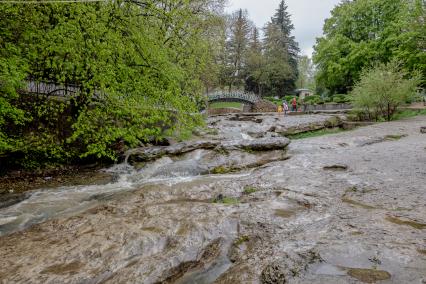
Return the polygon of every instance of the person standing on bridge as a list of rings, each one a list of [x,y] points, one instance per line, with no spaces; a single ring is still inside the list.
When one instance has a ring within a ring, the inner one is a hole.
[[[297,111],[297,101],[295,96],[292,101],[292,111],[295,112]]]

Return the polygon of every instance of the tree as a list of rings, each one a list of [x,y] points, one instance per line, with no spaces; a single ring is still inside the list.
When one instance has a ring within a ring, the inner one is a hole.
[[[313,64],[311,59],[307,56],[300,56],[298,59],[298,75],[299,73],[298,79],[296,82],[296,86],[299,90],[300,89],[308,88],[312,90],[315,90],[315,68]]]
[[[292,67],[289,62],[289,55],[285,46],[281,44],[282,42],[283,34],[280,27],[273,23],[268,23],[265,29],[264,49],[265,64],[264,71],[263,71],[267,79],[265,86],[266,92],[268,95],[281,97],[293,92],[294,88],[289,85],[289,82],[295,79]]]
[[[424,26],[425,5],[421,4],[421,0],[358,0],[356,1],[345,1],[338,5],[332,12],[332,17],[325,22],[324,29],[324,36],[318,39],[315,48],[314,61],[318,68],[317,81],[318,86],[329,89],[331,93],[346,93],[350,91],[355,83],[360,77],[362,69],[376,62],[386,63],[395,59],[399,60],[411,73],[418,68],[424,75],[426,71],[424,49],[425,35]]]
[[[228,39],[226,43],[227,65],[227,75],[229,79],[228,83],[229,85],[229,90],[231,90],[233,86],[240,88],[244,85],[244,76],[243,71],[245,67],[246,63],[246,53],[248,48],[250,32],[251,32],[253,25],[249,19],[247,11],[240,9],[232,14],[230,18],[229,30],[229,34]]]
[[[127,147],[133,147],[145,142],[159,140],[168,135],[184,135],[202,121],[195,114],[197,110],[197,102],[202,99],[203,88],[200,78],[212,57],[205,35],[212,18],[222,1],[210,0],[185,1],[177,0],[153,1],[124,0],[81,3],[0,4],[0,156],[14,155],[16,162],[20,156],[35,161],[70,159],[76,160],[86,157],[99,157],[113,159],[117,158],[116,145],[123,144]],[[28,96],[21,88],[28,81],[52,83],[66,87],[72,84],[79,90],[62,103],[47,96]]]
[[[367,68],[362,71],[360,80],[356,84],[352,93],[354,106],[363,110],[371,118],[385,117],[389,122],[393,115],[401,105],[412,98],[416,94],[417,88],[420,82],[420,76],[415,76],[409,79],[409,74],[401,69],[400,64],[394,61],[387,64],[382,63],[378,64],[371,68]]]
[[[298,44],[296,41],[294,36],[292,36],[292,31],[294,30],[294,26],[291,21],[291,17],[287,10],[288,8],[284,0],[282,0],[275,14],[272,18],[271,21],[274,25],[278,26],[281,31],[281,38],[279,43],[285,51],[288,62],[291,68],[291,72],[292,76],[288,78],[285,83],[285,89],[283,90],[287,95],[293,92],[295,88],[295,84],[298,76],[298,55],[300,51]]]
[[[265,58],[262,51],[262,43],[259,35],[259,31],[257,27],[253,27],[250,40],[248,49],[246,53],[245,86],[247,91],[253,92],[262,95],[263,91],[263,88],[267,81],[265,69]]]

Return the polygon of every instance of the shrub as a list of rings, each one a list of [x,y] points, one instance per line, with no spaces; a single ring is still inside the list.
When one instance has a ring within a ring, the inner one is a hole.
[[[332,101],[335,103],[347,103],[351,101],[350,97],[347,95],[342,94],[338,94],[334,96],[333,95]]]
[[[285,102],[286,100],[289,105],[291,102],[295,96],[285,96],[284,98]]]
[[[393,62],[386,64],[378,64],[370,68],[364,69],[362,73],[361,78],[356,84],[352,93],[354,106],[364,111],[372,118],[385,118],[389,121],[401,105],[410,100],[416,93],[417,87],[420,83],[420,77],[417,75],[409,78],[408,73],[401,69],[398,62]]]
[[[304,99],[304,102],[307,104],[316,105],[314,104],[319,104],[323,103],[323,101],[320,96],[315,95],[313,96],[309,96]]]

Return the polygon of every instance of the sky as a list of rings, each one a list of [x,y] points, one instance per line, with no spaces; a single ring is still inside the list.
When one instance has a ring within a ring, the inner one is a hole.
[[[313,51],[313,46],[316,42],[316,38],[322,36],[322,29],[325,19],[330,17],[330,13],[334,6],[338,4],[341,0],[286,0],[288,11],[292,17],[292,21],[295,27],[293,34],[298,42],[301,50],[301,54],[311,56]],[[270,19],[274,15],[275,11],[278,7],[281,0],[229,0],[229,3],[226,9],[227,12],[232,12],[240,8],[247,9],[251,20],[253,20],[257,27],[262,28]]]

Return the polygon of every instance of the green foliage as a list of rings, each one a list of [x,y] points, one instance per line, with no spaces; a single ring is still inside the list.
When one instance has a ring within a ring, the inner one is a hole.
[[[318,70],[317,77],[317,86],[328,89],[332,94],[339,93],[348,93],[359,79],[363,68],[379,62],[384,63],[397,59],[413,75],[418,69],[422,74],[423,85],[426,77],[426,55],[425,51],[426,35],[424,21],[426,11],[425,2],[421,0],[397,0],[393,1],[383,0],[361,0],[357,1],[344,1],[332,11],[332,17],[325,22],[324,29],[324,37],[318,39],[315,48],[314,61],[317,65]]]
[[[332,97],[332,101],[335,103],[347,103],[351,102],[351,100],[350,96],[343,94],[337,94]]]
[[[283,101],[282,99],[277,99],[274,97],[264,97],[262,98],[273,103],[278,106],[281,105],[282,105]]]
[[[399,120],[413,117],[421,115],[426,115],[426,110],[401,110],[403,111],[399,111],[393,115],[393,120]]]
[[[18,164],[35,166],[46,161],[65,162],[96,157],[115,160],[118,154],[127,148],[136,146],[144,142],[160,140],[169,135],[181,137],[188,136],[192,129],[202,123],[197,107],[202,104],[202,77],[212,60],[212,53],[205,35],[215,18],[215,12],[208,8],[221,0],[201,0],[193,1],[167,0],[163,6],[152,0],[137,1],[108,1],[92,3],[55,3],[31,5],[0,4],[0,157],[13,156]],[[54,83],[60,86],[75,85],[79,90],[68,99],[60,100],[49,95],[33,96],[20,91],[27,81]]]
[[[269,23],[265,29],[264,52],[265,63],[264,70],[265,77],[264,92],[271,96],[277,96],[281,97],[294,91],[294,83],[296,79],[296,75],[289,62],[289,56],[288,51],[285,45],[281,44],[285,37],[285,36],[279,26],[273,23]]]
[[[233,197],[221,196],[220,198],[216,198],[213,202],[213,203],[220,204],[231,205],[235,205],[239,203],[239,201],[238,199]]]
[[[265,37],[262,41],[258,30],[250,20],[245,10],[238,10],[226,18],[226,24],[224,28],[222,40],[218,40],[216,44],[223,44],[223,55],[217,57],[216,61],[219,66],[220,72],[217,88],[242,89],[259,94],[262,96],[277,96],[281,97],[293,93],[298,75],[298,58],[299,48],[297,43],[291,33],[294,28],[284,0],[283,0],[271,20],[266,26],[264,30]]]
[[[309,96],[304,99],[304,103],[306,104],[315,105],[323,103],[323,102],[320,96],[314,95],[313,96]]]
[[[295,96],[287,95],[289,96],[284,96],[284,100],[289,104],[290,107],[291,102]]]
[[[257,188],[250,186],[248,186],[244,188],[243,194],[248,195],[249,195],[258,191]]]
[[[223,166],[218,166],[211,170],[211,173],[214,174],[227,174],[233,171],[231,170],[233,169]]]
[[[400,106],[416,94],[417,88],[420,82],[420,76],[415,76],[409,79],[409,74],[401,69],[400,65],[396,62],[392,62],[387,64],[379,64],[372,68],[366,68],[362,73],[360,81],[356,84],[352,93],[354,106],[364,111],[372,119],[386,118],[389,121]]]

